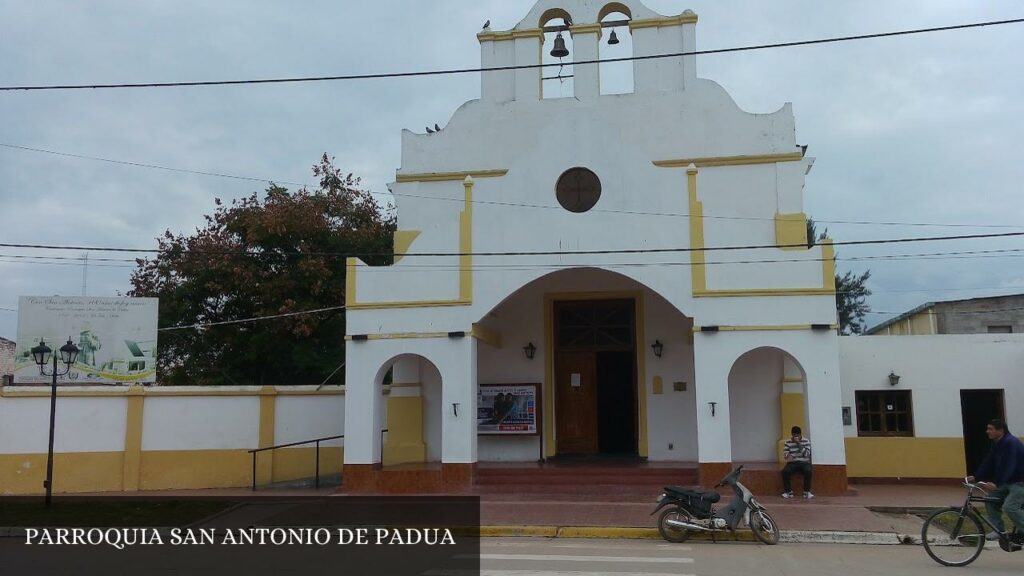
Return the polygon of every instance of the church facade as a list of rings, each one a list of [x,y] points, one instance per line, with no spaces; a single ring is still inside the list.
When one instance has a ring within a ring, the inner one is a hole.
[[[514,29],[478,33],[483,69],[481,98],[465,103],[438,132],[402,134],[402,164],[391,187],[399,210],[394,265],[375,268],[354,257],[348,260],[344,477],[345,489],[400,491],[426,485],[448,491],[472,487],[478,468],[488,463],[607,457],[692,464],[703,483],[716,482],[732,465],[744,463],[767,478],[777,476],[780,445],[792,425],[801,425],[814,446],[815,492],[832,495],[847,490],[835,306],[834,254],[829,240],[807,248],[804,184],[813,162],[797,142],[791,105],[763,115],[742,111],[721,85],[699,76],[695,55],[634,60],[631,93],[602,95],[599,60],[610,40],[629,37],[635,57],[695,52],[698,15],[661,16],[636,1],[540,0]],[[572,67],[571,93],[550,94],[548,77],[564,74],[558,66],[540,67],[550,49]]]

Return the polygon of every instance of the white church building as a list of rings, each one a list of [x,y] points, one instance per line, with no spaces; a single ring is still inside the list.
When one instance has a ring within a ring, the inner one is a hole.
[[[465,103],[438,133],[402,133],[402,164],[391,187],[399,210],[394,265],[374,268],[355,258],[348,260],[344,480],[346,489],[392,491],[428,486],[449,490],[472,484],[479,467],[490,463],[605,456],[691,464],[702,482],[714,482],[735,463],[763,463],[763,483],[776,482],[779,445],[794,423],[813,441],[817,493],[841,493],[847,484],[836,325],[833,249],[828,242],[806,248],[805,179],[813,163],[798,142],[791,105],[765,115],[743,111],[717,82],[699,77],[695,55],[632,61],[633,93],[603,95],[599,65],[578,63],[600,59],[612,35],[630,37],[635,57],[696,51],[696,13],[662,16],[636,1],[540,0],[513,30],[479,32],[482,68],[507,68],[482,73],[481,98]],[[574,63],[571,94],[546,94],[558,67],[539,67],[550,47],[572,46],[563,63]],[[515,391],[521,418],[497,434],[481,432]]]

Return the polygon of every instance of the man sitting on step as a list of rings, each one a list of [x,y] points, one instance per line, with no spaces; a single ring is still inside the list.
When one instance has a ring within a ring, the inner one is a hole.
[[[788,499],[793,498],[791,479],[793,474],[799,474],[803,476],[804,484],[803,499],[815,498],[811,490],[812,482],[811,445],[809,440],[802,437],[802,429],[798,426],[793,426],[791,430],[791,438],[784,443],[783,454],[786,464],[781,472],[784,489],[782,497]]]

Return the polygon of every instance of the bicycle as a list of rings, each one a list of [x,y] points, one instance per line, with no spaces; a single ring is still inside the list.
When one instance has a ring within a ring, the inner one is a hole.
[[[922,544],[930,557],[937,562],[946,566],[965,566],[976,560],[985,547],[987,530],[982,526],[986,526],[998,535],[999,547],[1005,551],[1012,552],[1021,550],[1021,545],[1010,542],[1010,533],[998,530],[987,517],[972,506],[973,503],[999,502],[1000,499],[988,496],[988,492],[977,483],[968,482],[965,477],[963,484],[967,489],[967,496],[961,508],[953,506],[936,510],[925,520],[921,535]],[[975,495],[975,490],[979,491],[982,495]]]

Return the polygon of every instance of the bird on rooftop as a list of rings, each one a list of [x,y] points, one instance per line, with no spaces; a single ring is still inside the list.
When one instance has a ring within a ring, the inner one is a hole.
[[[488,20],[484,23],[483,28],[485,30],[489,28],[491,23],[490,20]]]
[[[434,128],[434,129],[436,132],[440,132],[441,130],[441,129],[438,124],[435,123]]]
[[[426,132],[429,134],[433,134],[434,132],[428,125],[426,128]]]

